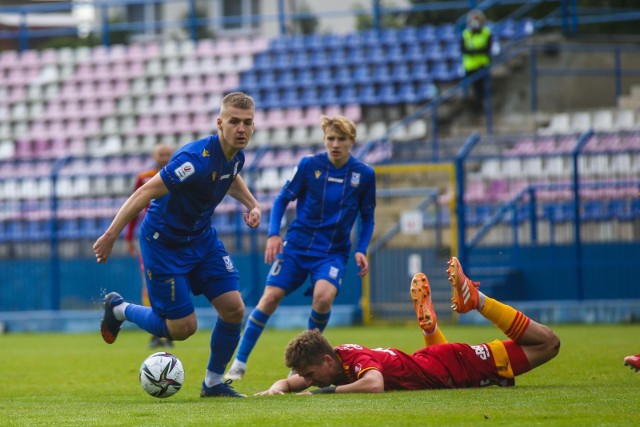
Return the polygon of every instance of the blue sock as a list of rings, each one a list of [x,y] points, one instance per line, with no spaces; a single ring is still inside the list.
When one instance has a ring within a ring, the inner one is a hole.
[[[155,336],[172,339],[165,321],[165,319],[154,313],[150,307],[142,306],[129,303],[125,310],[125,314],[126,318],[151,334]]]
[[[208,370],[218,374],[223,374],[228,363],[231,359],[240,339],[241,327],[242,323],[234,323],[226,322],[218,318],[215,326],[211,334],[210,343],[211,352],[207,368]]]
[[[324,313],[319,313],[312,309],[308,322],[308,330],[318,329],[323,332],[327,325],[329,321],[331,315],[331,311]]]
[[[247,323],[236,357],[239,362],[247,363],[248,358],[259,338],[266,325],[267,321],[269,320],[270,316],[256,308],[254,308],[249,317]]]

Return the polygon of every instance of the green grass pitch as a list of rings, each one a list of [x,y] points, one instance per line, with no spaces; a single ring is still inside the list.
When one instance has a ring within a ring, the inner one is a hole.
[[[137,382],[139,364],[153,351],[147,348],[148,336],[137,330],[124,330],[114,345],[104,344],[98,331],[91,334],[9,334],[0,336],[2,359],[0,366],[0,426],[378,426],[495,425],[640,426],[640,375],[623,366],[623,356],[640,353],[640,324],[629,325],[557,325],[553,328],[561,338],[562,346],[559,356],[547,364],[518,378],[514,388],[491,387],[478,389],[432,390],[376,394],[250,397],[246,399],[200,399],[199,390],[208,357],[209,325],[200,325],[200,331],[186,342],[178,342],[172,351],[183,361],[186,373],[185,385],[179,393],[167,399],[157,399],[146,394]],[[236,390],[249,395],[267,388],[273,381],[287,374],[283,361],[283,348],[298,330],[266,330],[253,353],[245,380],[234,383]],[[423,344],[417,326],[403,324],[390,326],[327,328],[326,335],[333,344],[354,343],[377,347],[394,346],[411,352]],[[442,329],[449,340],[474,344],[501,337],[501,333],[492,326],[443,325]],[[100,315],[96,312],[96,327]]]

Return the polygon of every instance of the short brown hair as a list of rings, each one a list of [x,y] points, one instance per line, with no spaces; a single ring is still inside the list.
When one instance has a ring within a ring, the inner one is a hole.
[[[244,93],[240,92],[231,92],[224,97],[222,101],[222,108],[229,106],[245,110],[255,110],[255,103],[252,97]]]
[[[330,127],[342,135],[350,139],[355,142],[356,138],[356,126],[354,122],[350,119],[342,115],[338,115],[331,117],[325,115],[321,115],[321,128],[325,134]]]
[[[312,330],[306,330],[290,341],[285,350],[285,363],[288,368],[297,369],[311,365],[315,365],[320,364],[323,360],[324,355],[336,355],[333,347],[317,328]]]

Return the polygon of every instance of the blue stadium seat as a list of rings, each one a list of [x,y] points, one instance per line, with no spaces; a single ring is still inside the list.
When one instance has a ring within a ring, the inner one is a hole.
[[[347,50],[346,55],[346,59],[347,61],[345,65],[357,66],[366,62],[365,52],[364,49],[359,47],[360,48],[355,48]]]
[[[399,84],[398,99],[401,103],[412,104],[417,103],[423,101],[422,99],[419,99],[418,95],[414,86],[411,82],[404,82]]]
[[[284,89],[281,98],[280,105],[284,108],[292,108],[301,107],[300,97],[298,91],[295,87],[291,87]]]
[[[433,43],[438,41],[438,39],[435,26],[428,24],[418,28],[417,33],[417,37],[419,41],[424,45],[422,46],[427,46],[428,44]]]
[[[266,89],[265,95],[261,102],[261,108],[270,109],[277,109],[283,107],[281,100],[280,94],[278,89],[272,89]]]
[[[328,62],[328,55],[326,51],[322,50],[318,50],[312,52],[309,59],[309,65],[313,67],[320,68],[321,68],[325,67]]]
[[[444,59],[444,54],[441,47],[439,43],[432,43],[427,46],[424,53],[424,57],[429,61],[436,62],[440,61]]]
[[[398,42],[406,47],[410,46],[415,45],[419,42],[418,37],[418,31],[416,27],[405,27],[400,29],[398,33]]]
[[[415,44],[408,47],[406,52],[404,56],[407,62],[417,63],[421,63],[426,61],[425,50],[419,45]]]
[[[294,72],[289,69],[287,70],[283,70],[279,72],[276,81],[278,87],[285,88],[296,87],[296,78]]]
[[[429,68],[426,62],[422,61],[412,63],[411,72],[411,76],[412,80],[417,82],[431,79],[431,76]]]
[[[406,62],[399,62],[394,64],[391,70],[391,79],[395,82],[402,83],[411,82],[413,79],[409,70],[409,68]]]
[[[273,71],[269,70],[265,70],[260,73],[258,77],[258,86],[262,87],[263,88],[268,88],[272,87],[276,85],[276,79],[275,74]]]
[[[446,23],[441,25],[436,28],[436,35],[438,39],[442,42],[451,42],[459,40],[459,34],[456,32],[455,25],[450,23]]]
[[[372,78],[374,82],[383,83],[388,82],[395,78],[395,75],[392,76],[388,66],[385,64],[380,64],[374,67],[373,72]]]
[[[328,56],[328,62],[327,64],[335,67],[338,69],[343,67],[345,63],[348,63],[348,59],[345,50],[341,48],[336,47],[329,50]]]
[[[303,88],[302,93],[300,100],[300,106],[305,107],[317,105],[319,94],[317,86],[307,86]]]
[[[293,53],[290,66],[293,69],[305,69],[309,67],[309,61],[310,55],[308,51],[298,51]]]
[[[352,82],[352,77],[349,68],[345,67],[339,67],[336,71],[336,76],[335,74],[334,80],[337,84],[341,85],[345,85],[353,83]]]
[[[334,77],[333,75],[330,67],[323,67],[318,70],[315,76],[315,78],[316,84],[321,85],[329,85],[334,83]]]
[[[347,84],[339,87],[338,94],[339,92],[339,103],[342,105],[349,105],[358,104],[359,100],[357,92],[356,86],[352,84]]]
[[[374,105],[378,103],[378,99],[376,90],[375,85],[371,83],[372,84],[365,84],[360,87],[359,96],[358,94],[359,99],[359,103],[365,105]]]
[[[380,45],[376,45],[367,49],[365,57],[366,62],[377,65],[382,64],[387,62],[387,58],[384,50]]]
[[[385,54],[386,62],[393,63],[406,63],[406,59],[401,46],[397,45],[393,45],[388,47]]]
[[[374,83],[373,77],[370,70],[369,65],[365,63],[359,65],[354,69],[353,78],[354,82],[362,85],[366,85]]]
[[[312,70],[308,68],[306,69],[302,69],[300,70],[296,79],[296,84],[300,87],[306,87],[315,85],[315,78]]]
[[[394,28],[383,28],[380,32],[379,39],[381,44],[385,46],[397,46],[399,43],[399,31]]]
[[[322,86],[319,89],[319,97],[317,103],[324,105],[335,105],[340,103],[338,92],[336,86],[332,85]]]
[[[391,82],[381,84],[378,93],[378,99],[380,103],[388,105],[392,105],[399,104],[400,101],[396,93],[395,85]]]
[[[271,55],[267,52],[263,52],[261,53],[255,54],[253,60],[254,60],[253,64],[253,68],[257,71],[270,69],[272,65]]]
[[[249,91],[258,88],[258,80],[256,72],[252,71],[253,70],[249,70],[242,73],[240,77],[240,85],[243,90]]]

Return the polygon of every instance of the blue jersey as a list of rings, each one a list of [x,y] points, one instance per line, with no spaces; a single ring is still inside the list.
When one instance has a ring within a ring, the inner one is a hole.
[[[352,156],[341,168],[334,167],[329,160],[326,152],[302,158],[294,171],[292,178],[286,183],[276,200],[270,220],[269,235],[277,234],[284,211],[284,206],[293,200],[297,200],[296,217],[289,227],[285,237],[286,243],[311,255],[324,255],[330,253],[348,254],[351,246],[350,233],[359,213],[362,218],[362,226],[356,250],[365,254],[373,232],[375,200],[375,173],[371,167]]]
[[[142,228],[149,235],[160,234],[154,238],[171,243],[185,244],[211,227],[211,217],[215,209],[225,196],[231,184],[244,165],[245,157],[241,150],[228,162],[222,151],[218,135],[216,134],[187,144],[175,152],[170,161],[159,173],[170,193],[152,201],[142,224]]]

